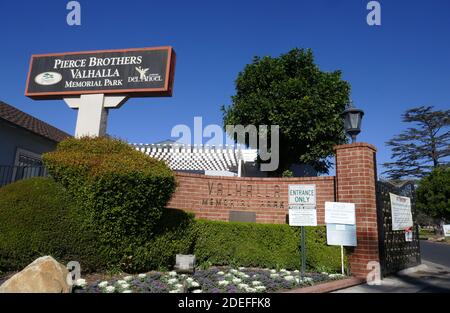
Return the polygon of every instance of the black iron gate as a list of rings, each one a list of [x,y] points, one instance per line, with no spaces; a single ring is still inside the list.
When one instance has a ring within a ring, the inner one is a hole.
[[[403,269],[417,265],[421,263],[419,236],[418,226],[415,222],[415,188],[413,183],[409,181],[404,182],[400,184],[395,184],[385,181],[377,181],[377,206],[378,224],[379,242],[380,258],[382,275],[385,276],[399,271]],[[391,205],[389,193],[411,198],[411,203],[414,225],[412,229],[412,241],[406,241],[405,234],[405,230],[392,231]]]

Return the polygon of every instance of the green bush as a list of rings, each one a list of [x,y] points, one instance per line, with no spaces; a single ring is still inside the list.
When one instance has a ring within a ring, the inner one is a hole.
[[[164,207],[171,197],[175,187],[175,179],[173,173],[164,162],[151,158],[136,150],[126,143],[120,140],[101,137],[93,138],[86,137],[80,139],[70,138],[61,142],[55,151],[45,154],[43,160],[53,178],[67,188],[70,193],[76,199],[80,209],[85,215],[85,221],[94,227],[102,244],[102,254],[114,267],[121,261],[127,253],[132,252],[135,248],[143,245],[153,237],[155,227],[161,217]]]
[[[64,264],[72,260],[80,262],[83,272],[105,269],[105,262],[99,257],[97,241],[92,231],[83,227],[82,222],[75,208],[73,199],[70,198],[62,187],[49,178],[33,178],[14,183],[0,188],[0,271],[9,271],[20,270],[37,258],[44,255],[51,255]]]
[[[299,269],[300,265],[300,238],[299,229],[287,225],[273,224],[263,224],[198,220],[196,224],[196,232],[197,238],[194,251],[199,263],[218,265],[228,265],[252,267]],[[306,232],[306,247],[307,265],[310,270],[330,271],[331,272],[338,271],[340,267],[340,252],[339,248],[326,245],[326,236],[325,227],[308,228]]]
[[[432,217],[450,221],[450,167],[440,167],[433,170],[429,175],[425,177],[419,182],[419,186],[417,190],[417,209],[422,212]]]
[[[165,209],[157,228],[153,237],[143,245],[135,249],[133,257],[126,260],[130,263],[121,266],[131,272],[139,272],[146,271],[150,269],[157,269],[164,270],[173,268],[176,254],[189,254],[193,252],[196,238],[194,214],[183,212],[185,211],[170,209]]]

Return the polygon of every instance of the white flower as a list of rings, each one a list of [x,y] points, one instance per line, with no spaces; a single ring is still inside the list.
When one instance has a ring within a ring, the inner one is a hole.
[[[191,283],[194,281],[193,278],[190,277],[186,279],[186,282]]]
[[[246,289],[245,287],[245,291],[249,293],[255,293],[256,291],[256,289],[251,287],[247,287]]]
[[[129,282],[133,280],[133,276],[127,276],[123,278],[125,281]]]
[[[237,269],[242,270],[240,271],[247,269],[244,267],[240,267]]]
[[[187,275],[185,274],[181,274],[180,277],[183,278],[187,277]]]
[[[258,286],[263,284],[259,281],[253,281],[252,284],[254,286]]]
[[[244,283],[240,283],[238,286],[239,288],[244,289],[248,288],[249,286],[248,285]]]
[[[107,286],[106,288],[106,292],[109,293],[113,293],[115,291],[115,287],[113,286]]]
[[[234,274],[237,274],[239,271],[235,269],[231,269],[230,272]]]
[[[202,290],[200,289],[195,289],[197,290],[193,290],[192,293],[202,293]]]
[[[178,279],[176,278],[171,278],[169,279],[168,280],[168,284],[174,284],[178,282]]]
[[[300,283],[300,279],[297,277],[296,276],[295,281],[298,285]]]
[[[271,269],[270,271],[271,273],[275,273],[278,272],[274,269]]]
[[[233,278],[232,281],[234,284],[238,284],[242,282],[242,279],[237,278]]]
[[[168,275],[172,277],[178,276],[176,275],[178,274],[174,271],[170,271],[172,272],[168,272]]]
[[[139,273],[138,278],[143,279],[145,279],[147,275],[144,273],[141,274],[140,275]]]
[[[266,287],[264,286],[257,286],[255,287],[256,291],[261,292],[266,290]]]
[[[222,280],[218,282],[219,286],[227,286],[229,283],[230,282],[226,280]]]
[[[104,288],[108,286],[108,281],[103,281],[99,283],[98,286],[100,288]]]
[[[173,290],[170,290],[169,293],[180,293],[181,291],[177,289]]]
[[[183,286],[182,284],[176,284],[173,286],[177,289],[181,289],[180,290],[184,287]]]
[[[128,283],[124,280],[118,280],[117,283],[118,284],[120,285]]]
[[[190,283],[190,286],[193,287],[198,287],[201,285],[197,282],[194,281]]]
[[[271,278],[276,278],[280,276],[280,275],[276,273],[273,273],[271,274],[270,275]]]
[[[286,276],[283,278],[287,281],[291,281],[294,280],[294,277],[290,275]]]
[[[280,272],[286,272],[287,270],[283,268],[284,269],[280,269]]]
[[[234,277],[233,274],[229,273],[225,274],[226,279],[227,278],[231,278]]]
[[[337,278],[344,277],[344,275],[340,274],[330,274],[328,275],[330,279],[331,277],[332,279]]]
[[[305,277],[304,276],[303,281],[308,282],[312,282],[313,280],[313,279],[309,277]]]
[[[221,276],[225,274],[223,271],[219,271],[218,273],[217,271],[217,275],[221,275]]]
[[[75,281],[75,285],[80,287],[84,288],[87,284],[85,279],[80,279],[82,278],[78,279]]]
[[[294,273],[298,274],[299,272],[299,270],[294,270]]]
[[[321,272],[322,275],[328,275],[328,273],[326,272]]]
[[[123,289],[127,289],[131,286],[127,283],[123,283],[125,284],[120,284],[120,287]]]
[[[132,291],[130,290],[126,290],[122,291],[122,293],[132,293]]]

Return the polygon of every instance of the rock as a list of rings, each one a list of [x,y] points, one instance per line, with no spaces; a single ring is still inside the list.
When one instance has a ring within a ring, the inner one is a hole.
[[[37,259],[30,264],[21,271],[10,278],[0,286],[0,293],[67,293],[71,292],[71,287],[67,282],[68,271],[66,267],[58,262],[50,256],[45,256]]]

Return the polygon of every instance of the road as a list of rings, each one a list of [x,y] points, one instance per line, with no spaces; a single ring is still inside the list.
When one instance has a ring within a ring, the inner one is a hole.
[[[450,268],[450,245],[448,244],[436,243],[428,241],[421,240],[420,244],[422,260],[432,262],[438,264],[443,265]]]

